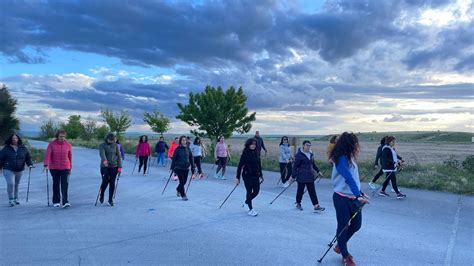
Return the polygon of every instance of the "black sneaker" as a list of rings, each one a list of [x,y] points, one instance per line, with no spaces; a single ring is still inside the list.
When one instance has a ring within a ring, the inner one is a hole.
[[[389,197],[390,195],[384,191],[380,191],[379,194],[379,195],[385,197]]]
[[[317,213],[321,213],[325,211],[325,208],[321,207],[319,205],[316,207],[314,207],[314,212]]]
[[[186,195],[182,197],[183,202],[184,201],[188,201],[188,199]]]
[[[99,200],[102,205],[104,201],[104,195],[100,195],[100,196]]]
[[[402,199],[406,198],[406,195],[400,192],[397,194],[397,199]]]
[[[303,209],[300,203],[296,203],[295,207],[297,207],[295,208],[302,211]]]
[[[109,201],[108,204],[109,206],[113,207],[114,206],[114,202],[113,201]]]

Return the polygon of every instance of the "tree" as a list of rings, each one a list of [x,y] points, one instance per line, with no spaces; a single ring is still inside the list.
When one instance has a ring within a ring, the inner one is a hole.
[[[100,140],[104,140],[106,136],[110,131],[110,128],[106,125],[105,124],[96,128],[95,135],[96,139]]]
[[[159,133],[163,136],[163,133],[171,129],[170,124],[170,119],[166,117],[158,111],[153,111],[155,112],[146,112],[145,111],[143,120],[149,125],[152,130],[153,131]]]
[[[14,131],[19,129],[19,120],[15,116],[17,100],[11,97],[11,96],[6,85],[2,83],[2,87],[0,90],[0,139],[1,143]]]
[[[132,125],[130,115],[129,117],[128,111],[124,110],[122,110],[119,112],[113,112],[107,108],[103,110],[101,110],[101,116],[107,124],[111,131],[116,133],[118,137],[119,136],[124,132]]]
[[[249,132],[252,126],[251,122],[255,121],[256,112],[249,115],[246,106],[247,98],[241,86],[237,91],[232,85],[226,92],[221,87],[215,88],[207,85],[204,92],[193,94],[192,91],[189,95],[189,102],[186,106],[178,102],[178,107],[181,113],[176,117],[189,125],[198,128],[190,131],[193,135],[210,138],[216,143],[218,136],[223,136],[228,139],[234,131],[243,134]]]
[[[51,120],[53,119],[49,119],[48,121],[43,122],[40,128],[40,138],[46,140],[47,140],[54,137],[55,134],[58,129],[58,126]]]
[[[68,117],[68,122],[66,123],[61,124],[61,127],[67,132],[68,138],[72,139],[76,139],[84,135],[85,131],[84,125],[81,122],[81,116],[79,115],[72,115]]]
[[[83,125],[84,126],[84,130],[83,139],[88,141],[92,139],[95,135],[97,130],[97,123],[89,117]]]

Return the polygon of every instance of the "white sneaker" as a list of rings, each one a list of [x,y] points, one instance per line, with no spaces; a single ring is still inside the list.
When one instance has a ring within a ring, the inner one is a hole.
[[[254,217],[258,215],[258,213],[253,209],[249,211],[248,214],[250,216]]]
[[[375,183],[371,182],[369,182],[368,185],[370,189],[375,190],[376,188]]]
[[[216,172],[214,175],[214,178],[219,179],[220,177]]]
[[[287,188],[289,186],[289,182],[285,182],[287,183],[284,183],[280,186],[283,188]]]
[[[53,204],[54,207],[60,207],[60,204],[58,203]]]
[[[63,208],[68,208],[72,205],[69,203],[65,203],[63,206]]]
[[[222,180],[226,180],[226,177],[223,175],[221,175],[220,178]]]
[[[395,191],[392,187],[391,190],[391,192],[395,193]],[[401,190],[398,191],[401,192]]]

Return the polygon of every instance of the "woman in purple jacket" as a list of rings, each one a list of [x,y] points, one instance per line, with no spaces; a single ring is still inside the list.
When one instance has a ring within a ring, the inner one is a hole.
[[[295,156],[295,161],[293,167],[293,175],[298,183],[298,187],[296,197],[296,209],[303,210],[301,206],[301,202],[305,187],[306,187],[310,196],[312,203],[314,207],[314,212],[319,213],[323,212],[326,209],[319,205],[314,183],[318,175],[321,175],[319,170],[314,161],[314,157],[311,148],[311,142],[306,139],[303,143],[303,148],[299,150]],[[294,182],[294,178],[291,178],[290,182]]]

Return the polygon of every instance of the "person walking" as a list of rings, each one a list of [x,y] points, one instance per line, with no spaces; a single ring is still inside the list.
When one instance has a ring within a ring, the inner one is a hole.
[[[313,154],[311,150],[311,142],[308,140],[303,141],[303,145],[302,149],[300,148],[295,156],[295,161],[293,167],[293,176],[290,180],[290,182],[294,182],[295,179],[298,184],[296,199],[296,209],[303,210],[301,202],[304,192],[304,188],[306,187],[311,199],[314,208],[314,212],[319,213],[323,212],[326,209],[319,205],[318,197],[317,196],[314,183],[318,175],[322,175],[319,170],[315,163]]]
[[[329,161],[332,163],[329,158],[330,158],[330,155],[335,144],[338,136],[337,135],[333,135],[330,139],[328,144],[327,147],[326,151]]]
[[[52,201],[54,207],[60,207],[62,202],[62,207],[67,208],[71,206],[68,200],[68,191],[69,179],[72,169],[72,146],[66,139],[66,131],[63,129],[59,129],[55,135],[55,139],[48,144],[44,160],[44,167],[46,171],[50,170],[53,182],[53,196]]]
[[[227,144],[225,143],[223,135],[218,138],[218,142],[216,145],[214,153],[214,156],[218,166],[215,173],[215,178],[225,180],[226,178],[225,179],[226,166],[229,159],[230,161],[230,155]],[[221,174],[219,176],[219,171],[220,171],[222,170]]]
[[[245,143],[245,147],[240,158],[237,170],[236,183],[238,186],[240,183],[240,178],[242,174],[242,176],[246,190],[246,197],[245,204],[247,204],[249,209],[248,215],[253,216],[257,216],[258,214],[253,207],[252,201],[259,193],[260,187],[260,183],[263,182],[263,177],[260,157],[257,150],[257,140],[254,138],[249,138]]]
[[[381,163],[382,148],[385,146],[385,140],[387,136],[385,136],[381,139],[380,144],[377,150],[374,166],[374,170],[375,169],[379,166],[379,162]],[[381,167],[377,174],[373,177],[372,181],[368,183],[369,187],[374,190],[376,189],[376,188],[375,184],[379,177],[383,175],[383,171],[382,167]]]
[[[279,148],[279,161],[282,187],[285,188],[289,186],[289,182],[287,182],[292,174],[292,159],[290,147],[287,136],[283,136],[280,143]]]
[[[398,156],[396,151],[394,147],[395,145],[395,136],[388,136],[385,140],[385,145],[382,149],[381,161],[382,163],[382,171],[386,174],[386,178],[379,193],[380,196],[388,197],[390,195],[385,192],[387,186],[390,181],[394,190],[397,195],[397,199],[402,199],[407,198],[405,194],[401,193],[398,188],[396,178],[396,174],[397,170],[401,165],[403,161],[400,156]]]
[[[265,152],[265,156],[267,154],[267,150],[264,143],[263,139],[260,135],[259,131],[256,131],[255,134],[254,138],[257,140],[257,150],[260,157],[261,152],[262,148]]]
[[[100,195],[100,203],[104,203],[104,195],[108,185],[109,187],[109,194],[108,203],[110,206],[114,206],[113,197],[115,189],[116,180],[118,173],[121,173],[122,169],[122,161],[121,157],[120,150],[116,141],[116,137],[114,133],[109,133],[104,140],[104,143],[101,144],[99,148],[99,152],[101,160],[100,166],[100,170],[102,178],[102,181]]]
[[[164,138],[165,137],[161,136],[155,146],[155,151],[157,159],[157,165],[161,164],[162,167],[165,167],[167,163],[165,154],[166,150],[167,150],[171,149],[169,147],[164,140]]]
[[[337,226],[336,234],[337,238],[337,245],[332,249],[338,254],[342,255],[343,265],[352,266],[356,265],[351,254],[348,252],[347,243],[355,233],[360,230],[362,222],[362,214],[361,209],[364,204],[369,203],[369,197],[360,191],[360,184],[359,173],[356,158],[360,151],[358,139],[356,135],[352,133],[344,132],[339,137],[330,155],[330,159],[334,162],[332,172],[331,178],[333,189],[333,201],[336,212]],[[349,223],[349,227],[346,230],[345,228]]]
[[[148,139],[147,135],[144,135],[140,136],[139,142],[136,148],[136,156],[139,160],[139,164],[138,173],[142,170],[141,169],[143,165],[143,175],[146,176],[147,174],[147,167],[148,159],[151,154],[151,147],[149,143],[148,144]]]
[[[125,153],[122,145],[117,137],[116,138],[116,143],[119,149],[121,156],[122,161],[125,160]]]
[[[180,144],[175,150],[172,159],[171,170],[178,175],[179,183],[176,189],[178,197],[179,196],[183,199],[181,200],[187,201],[188,199],[184,188],[186,183],[190,168],[193,173],[195,170],[195,166],[193,160],[193,156],[187,145],[187,141],[186,136],[181,136],[178,143]]]
[[[20,204],[18,197],[19,186],[24,169],[26,164],[28,167],[32,168],[33,166],[30,153],[26,146],[24,146],[21,137],[15,133],[8,137],[5,141],[3,149],[0,152],[0,170],[3,169],[3,174],[5,178],[7,186],[7,194],[9,201],[9,205],[12,207]]]
[[[203,148],[201,138],[197,137],[194,140],[193,144],[190,145],[190,149],[193,155],[193,159],[195,164],[197,168],[197,175],[195,175],[193,174],[192,178],[194,179],[196,176],[200,178],[200,179],[203,178],[204,175],[202,171],[201,162],[204,154],[203,153]]]
[[[175,137],[170,144],[170,148],[168,150],[168,157],[172,162],[172,158],[175,150],[178,146],[178,137]],[[173,180],[176,181],[178,180],[178,175],[177,177],[176,173],[173,173]]]

